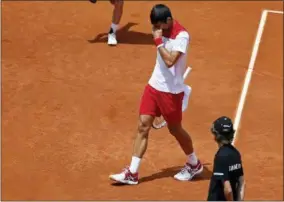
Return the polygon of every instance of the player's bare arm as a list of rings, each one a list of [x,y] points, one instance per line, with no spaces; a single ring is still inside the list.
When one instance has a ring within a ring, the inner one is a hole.
[[[225,180],[227,181],[224,181],[224,194],[226,198],[227,201],[233,201],[233,193],[231,185],[229,180]]]
[[[238,200],[238,201],[242,201],[244,200],[245,186],[245,181],[243,176],[242,175],[239,179],[239,184],[237,192],[238,198],[237,196]]]
[[[153,28],[153,35],[155,42],[158,47],[159,52],[161,56],[168,68],[172,67],[178,60],[182,53],[178,51],[171,51],[171,52],[167,50],[164,46],[160,45],[161,43],[162,45],[162,29],[157,29]]]
[[[172,67],[177,61],[182,54],[181,52],[175,51],[170,52],[165,48],[162,46],[161,45],[158,49],[160,53],[160,54],[168,68]]]

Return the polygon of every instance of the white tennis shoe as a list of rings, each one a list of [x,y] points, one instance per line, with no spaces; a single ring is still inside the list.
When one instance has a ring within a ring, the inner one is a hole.
[[[108,36],[108,45],[112,46],[116,46],[117,44],[116,34],[114,33],[109,33]]]
[[[109,176],[110,179],[116,182],[118,182],[124,184],[134,185],[138,184],[138,173],[134,173],[133,175],[129,169],[129,167],[125,167],[127,168],[124,168],[122,172],[117,174],[113,174]]]
[[[203,166],[199,160],[197,164],[198,165],[193,166],[187,163],[186,164],[181,170],[181,171],[174,176],[175,179],[181,181],[189,181],[193,179],[194,177],[195,176],[202,173],[203,169]]]

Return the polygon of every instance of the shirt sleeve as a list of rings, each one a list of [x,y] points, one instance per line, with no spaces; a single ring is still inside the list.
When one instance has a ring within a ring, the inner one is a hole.
[[[188,36],[187,32],[181,32],[180,35],[179,33],[173,43],[173,49],[171,50],[176,51],[183,53],[186,53],[189,43],[189,34]]]
[[[229,165],[228,165],[226,157],[222,156],[216,156],[214,162],[213,177],[217,180],[222,180],[224,181],[229,180]]]

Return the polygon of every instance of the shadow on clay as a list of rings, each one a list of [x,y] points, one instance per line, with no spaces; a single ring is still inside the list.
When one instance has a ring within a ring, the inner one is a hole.
[[[161,169],[161,171],[153,174],[149,176],[143,177],[139,179],[139,184],[148,182],[159,179],[172,177],[174,181],[174,179],[173,176],[179,172],[182,168],[182,166],[174,166],[176,167],[164,168],[166,169]],[[211,164],[206,163],[208,164],[203,164],[204,168],[202,173],[199,175],[195,176],[195,178],[190,181],[199,181],[208,180],[210,179],[212,175],[212,171],[208,169],[208,167],[207,166]],[[111,185],[116,186],[124,186],[124,184],[118,183],[114,183]]]
[[[167,169],[162,169],[160,172],[153,174],[152,175],[140,178],[139,182],[142,183],[148,182],[159,179],[171,177],[174,179],[173,176],[179,172],[182,168],[182,166],[174,166],[176,167],[165,168]],[[207,168],[209,167],[205,166],[209,164],[203,164],[204,168],[202,173],[199,175],[195,176],[195,178],[191,180],[193,181],[197,181],[208,180],[211,178],[212,172]]]
[[[117,31],[117,39],[119,44],[133,44],[148,45],[152,45],[153,43],[153,38],[152,34],[148,33],[150,34],[135,31],[131,31],[130,28],[139,24],[130,22]],[[102,34],[98,34],[94,39],[88,40],[89,43],[107,43],[107,37],[108,33],[100,33]]]

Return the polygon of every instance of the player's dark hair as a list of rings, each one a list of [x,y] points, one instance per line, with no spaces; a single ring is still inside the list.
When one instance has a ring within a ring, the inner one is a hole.
[[[158,4],[154,6],[151,11],[150,15],[150,19],[152,24],[156,24],[160,22],[162,23],[166,23],[168,18],[172,18],[172,15],[170,10],[166,5],[162,4]]]
[[[233,130],[226,132],[219,133],[219,132],[214,129],[214,126],[212,126],[211,131],[215,136],[215,138],[218,143],[227,144],[231,143],[232,142],[234,137],[235,131]]]
[[[232,133],[230,137],[224,137],[223,135],[217,134],[214,136],[216,137],[216,141],[219,143],[225,144],[229,144],[232,143],[234,135]]]

